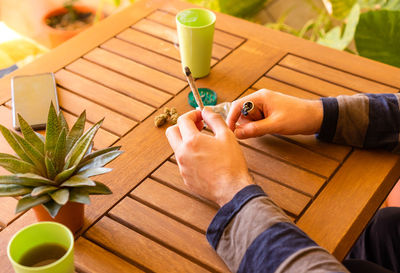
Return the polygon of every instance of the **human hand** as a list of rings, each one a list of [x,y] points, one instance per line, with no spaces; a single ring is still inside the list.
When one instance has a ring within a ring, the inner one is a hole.
[[[283,134],[287,135],[296,134],[313,134],[319,132],[322,123],[323,115],[323,108],[321,100],[311,100],[301,99],[265,89],[261,89],[256,92],[233,102],[230,109],[227,119],[227,123],[229,127],[235,134],[237,138],[242,139],[260,136],[267,134]],[[244,102],[251,101],[254,103],[254,109],[246,117],[240,114]]]
[[[232,131],[228,128],[221,116],[215,113],[210,108],[205,107],[203,111],[194,110],[179,117],[177,125],[172,126],[167,129],[166,135],[171,146],[174,151],[184,183],[194,192],[222,206],[233,198],[235,194],[248,185],[253,183],[246,164],[243,153]],[[213,132],[214,136],[200,132],[204,126],[203,119]]]

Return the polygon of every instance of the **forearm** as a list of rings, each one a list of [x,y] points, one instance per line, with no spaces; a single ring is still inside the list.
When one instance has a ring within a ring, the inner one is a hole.
[[[399,105],[399,94],[360,94],[353,96],[340,96],[336,98],[322,98],[324,114],[322,125],[318,137],[319,139],[331,142],[365,148],[381,148],[399,153],[400,110]]]
[[[258,186],[252,185],[241,190],[229,203],[222,207],[213,220],[207,232],[207,238],[232,272],[309,272],[322,270],[340,272],[347,272],[345,268],[332,256],[314,242],[288,219],[284,212],[272,202]]]

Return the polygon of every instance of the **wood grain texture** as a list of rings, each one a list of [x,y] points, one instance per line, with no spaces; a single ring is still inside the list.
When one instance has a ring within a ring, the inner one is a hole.
[[[163,39],[172,43],[178,46],[178,39],[176,29],[174,29],[169,27],[147,19],[143,19],[134,25],[133,24],[133,28],[150,34]],[[213,57],[219,60],[226,56],[231,50],[228,48],[214,43],[212,49],[212,57]]]
[[[222,45],[231,49],[235,48],[241,44],[244,40],[243,38],[237,37],[239,36],[229,34],[218,29],[214,29],[214,42],[218,44]],[[176,29],[176,25],[175,14],[172,14],[161,10],[157,10],[148,16],[146,18],[162,24],[164,24],[172,28]]]
[[[398,89],[381,84],[374,81],[370,80],[348,73],[344,72],[340,70],[305,59],[297,56],[291,55],[287,55],[279,64],[281,65],[318,78],[349,88],[362,92],[367,93],[397,93]]]
[[[180,91],[186,86],[187,86],[187,82],[176,78],[128,59],[115,54],[105,50],[98,48],[85,55],[84,57],[89,60],[93,62],[109,68],[122,74],[157,88],[164,90],[172,94],[176,94]],[[161,92],[152,92],[159,96],[162,96]],[[147,88],[149,93],[151,91]],[[141,96],[145,96],[142,93]],[[141,88],[144,89],[143,85]]]
[[[358,150],[355,150],[299,220],[298,225],[318,243],[336,256],[339,260],[343,259],[363,229],[394,185],[400,175],[400,163],[399,156],[379,151],[374,152]]]
[[[103,175],[98,180],[108,185],[113,192],[112,195],[98,197],[94,196],[92,199],[92,204],[87,209],[84,229],[94,221],[103,215],[108,209],[130,191],[168,158],[172,155],[172,151],[165,136],[165,127],[161,128],[155,128],[154,123],[154,116],[159,114],[162,110],[159,110],[143,122],[119,141],[116,145],[122,145],[123,154],[117,159],[109,164],[109,167],[114,169],[112,173]],[[228,101],[237,97],[250,86],[284,55],[284,52],[273,49],[266,50],[265,45],[251,42],[247,42],[227,57],[224,61],[219,63],[213,67],[209,76],[196,81],[198,87],[207,87],[218,91],[218,95],[221,101]],[[164,106],[169,107],[176,107],[179,114],[193,109],[187,103],[188,87]],[[241,69],[237,69],[240,65]]]
[[[333,84],[328,82],[291,69],[281,66],[277,65],[268,72],[267,75],[272,78],[312,92],[318,95],[323,96],[353,95],[358,93],[356,92],[338,85]]]
[[[210,223],[217,211],[217,209],[168,187],[151,179],[147,179],[131,192],[132,197],[140,201],[150,205],[167,214],[172,216],[176,219],[183,222],[187,225],[193,226],[205,233]]]
[[[57,83],[78,95],[86,98],[100,105],[102,105],[116,112],[138,121],[142,121],[152,113],[155,109],[152,107],[113,90],[91,80],[85,78],[79,75],[63,69],[55,73]],[[84,59],[81,63],[82,65],[73,66],[77,71],[81,71],[81,68],[88,64]],[[88,68],[93,68],[89,63]],[[103,77],[103,74],[99,75]]]
[[[121,40],[119,39],[111,39],[105,43],[100,46],[104,49],[123,56],[132,60],[168,74],[186,81],[186,79],[182,71],[182,67],[180,62],[156,53],[150,51]]]
[[[158,107],[167,101],[171,96],[171,95],[132,79],[121,74],[88,61],[84,59],[79,59],[65,68],[77,74],[79,74],[92,80],[102,84],[136,100],[143,102],[154,107]]]
[[[20,215],[20,213],[15,215],[15,211],[18,200],[12,197],[1,197],[0,202],[0,224],[2,228],[4,228],[10,224],[14,219]]]
[[[63,88],[59,87],[58,90],[58,97],[59,103],[62,108],[75,115],[78,116],[86,109],[86,116],[88,121],[94,123],[100,120],[104,117],[105,118],[102,127],[115,134],[121,136],[125,134],[135,126],[137,125],[137,122],[131,120],[126,117],[115,112],[111,110],[79,96]]]
[[[130,28],[128,28],[117,35],[116,38],[120,39],[149,50],[165,56],[169,57],[178,61],[180,61],[180,55],[178,46],[172,43],[137,30]],[[218,61],[212,56],[211,63],[211,67]]]
[[[158,240],[170,248],[190,257],[191,260],[195,260],[219,272],[229,272],[226,266],[209,244],[204,234],[194,230],[155,210],[129,198],[124,198],[117,206],[112,209],[109,213],[113,218],[123,222]]]
[[[108,273],[126,273],[145,272],[131,264],[119,257],[88,240],[82,237],[81,237],[75,242],[74,249],[74,258],[75,266],[81,271],[85,272]]]
[[[208,272],[208,271],[174,252],[164,247],[144,236],[130,229],[107,217],[104,217],[89,230],[84,236],[96,242],[110,250],[154,272]]]
[[[296,55],[304,57],[353,74],[397,88],[400,88],[400,80],[398,68],[342,51],[323,46],[311,41],[297,38],[290,34],[268,28],[262,25],[255,24],[242,20],[238,20],[226,14],[217,13],[216,28],[232,33],[238,33],[242,37],[251,40],[255,40]],[[172,0],[164,4],[162,9],[172,13],[176,13],[180,10],[193,7],[194,6],[189,3],[178,0]]]

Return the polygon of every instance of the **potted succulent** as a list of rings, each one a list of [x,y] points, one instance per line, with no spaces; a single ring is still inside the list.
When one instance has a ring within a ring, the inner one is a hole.
[[[18,117],[23,137],[1,125],[0,130],[6,140],[15,152],[17,156],[0,153],[0,166],[9,171],[12,174],[0,176],[0,196],[20,196],[16,209],[16,213],[33,208],[38,221],[55,221],[63,223],[75,232],[83,226],[84,204],[90,204],[89,194],[111,194],[110,189],[104,184],[91,180],[90,177],[106,173],[112,170],[103,167],[121,154],[120,147],[112,147],[96,151],[92,151],[94,137],[101,125],[103,120],[98,122],[84,133],[84,127],[86,119],[85,110],[79,117],[70,130],[61,111],[57,114],[55,108],[51,104],[48,116],[45,137],[35,132],[20,115]]]

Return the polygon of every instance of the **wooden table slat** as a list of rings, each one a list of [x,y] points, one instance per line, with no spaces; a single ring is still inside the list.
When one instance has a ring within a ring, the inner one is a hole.
[[[131,260],[154,272],[209,272],[207,270],[163,246],[162,246],[146,237],[107,217],[104,217],[89,230],[84,236],[98,243],[110,250]],[[136,219],[140,221],[144,219]]]
[[[133,24],[133,28],[150,34],[163,39],[167,41],[171,42],[176,45],[178,45],[178,41],[176,29],[174,29],[147,19],[143,19],[134,25]],[[212,50],[212,57],[213,57],[219,60],[226,56],[231,50],[228,48],[214,43]]]
[[[121,136],[125,134],[135,126],[138,123],[130,119],[104,107],[84,98],[77,95],[63,88],[59,87],[58,90],[58,97],[60,106],[70,112],[77,116],[79,116],[86,109],[86,116],[88,121],[94,123],[100,120],[105,117],[102,127],[115,134]]]
[[[336,84],[362,92],[369,93],[397,93],[399,90],[395,88],[370,80],[361,77],[324,65],[299,57],[288,54],[279,64],[286,67],[305,73]]]
[[[244,39],[237,36],[231,35],[227,33],[217,29],[215,29],[214,32],[214,42],[229,48],[232,49],[240,45],[244,40]],[[146,18],[162,24],[164,24],[170,27],[175,29],[176,27],[175,15],[165,12],[161,10],[157,10],[148,16]]]
[[[165,215],[130,198],[125,198],[108,213],[115,219],[117,219],[129,224],[142,232],[149,235],[154,238],[185,255],[190,256],[192,260],[196,260],[220,272],[228,270],[223,262],[209,244],[204,235],[203,234],[188,227]]]
[[[194,226],[205,233],[207,228],[217,211],[217,209],[197,200],[168,187],[151,179],[147,179],[131,192],[131,196],[140,201],[151,205],[173,216],[187,224]]]
[[[112,110],[125,116],[138,121],[142,121],[151,114],[155,110],[154,108],[109,88],[64,69],[62,69],[55,74],[57,83],[71,91],[96,103],[104,106]],[[91,75],[88,71],[94,67],[90,65],[87,67],[85,66],[89,63],[83,60],[81,64],[73,67],[78,71],[82,71],[84,74]],[[107,72],[105,73],[101,73],[100,76],[104,76]]]
[[[145,89],[149,92],[154,93],[154,96],[163,96],[161,91],[159,91],[153,86],[155,86],[172,94],[176,94],[184,88],[187,84],[187,82],[176,78],[159,71],[133,61],[100,48],[96,48],[84,56],[86,59],[118,72],[131,78],[147,84],[154,87],[150,89],[146,88],[144,84],[140,84],[140,88]],[[150,97],[148,103],[149,103],[156,98]]]
[[[18,200],[12,197],[1,197],[0,200],[1,207],[0,212],[0,224],[2,228],[4,228],[10,224],[14,219],[20,215],[21,214],[15,214],[15,211]]]
[[[90,241],[82,237],[81,237],[75,242],[74,249],[74,258],[75,266],[81,271],[85,272],[108,273],[126,273],[145,272],[126,261],[110,252],[104,249]]]
[[[114,38],[101,45],[101,48],[105,49],[112,52],[123,56],[137,62],[148,66],[174,76],[183,80],[186,80],[182,70],[182,67],[180,62],[164,56],[142,48],[143,47],[136,46],[130,43]]]
[[[277,65],[268,72],[267,75],[272,78],[295,86],[312,92],[321,96],[328,96],[349,95],[353,95],[358,93],[354,91],[328,82],[288,68],[281,66]]]
[[[100,82],[106,86],[134,99],[148,104],[154,107],[158,107],[167,101],[171,96],[171,95],[139,82],[113,71],[90,62],[84,59],[80,59],[65,67],[69,70],[95,81]],[[148,109],[152,108],[146,107]]]

